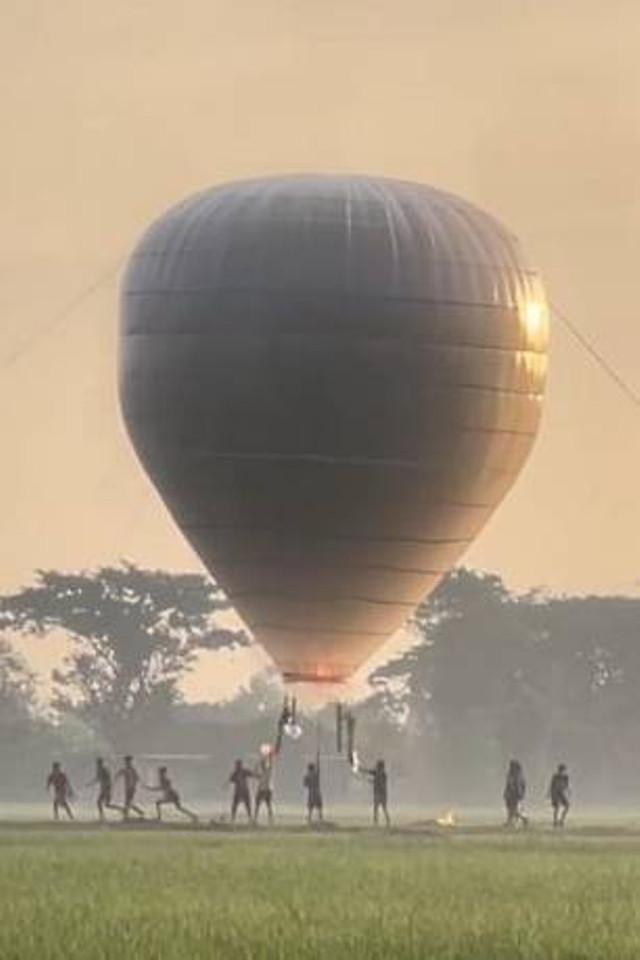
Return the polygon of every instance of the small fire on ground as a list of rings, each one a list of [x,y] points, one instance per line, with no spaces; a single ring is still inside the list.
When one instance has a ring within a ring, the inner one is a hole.
[[[453,827],[457,825],[457,819],[454,811],[450,809],[445,812],[442,816],[436,818],[436,822],[439,826],[448,827]]]

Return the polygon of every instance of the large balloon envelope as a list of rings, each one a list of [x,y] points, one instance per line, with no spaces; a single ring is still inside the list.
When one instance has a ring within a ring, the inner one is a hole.
[[[338,680],[346,678],[407,619],[478,534],[522,468],[538,430],[547,361],[547,307],[542,285],[525,261],[515,238],[490,216],[458,198],[424,185],[367,177],[301,175],[227,184],[191,197],[153,223],[133,253],[123,286],[120,393],[125,420],[138,455],[182,531],[288,680]]]

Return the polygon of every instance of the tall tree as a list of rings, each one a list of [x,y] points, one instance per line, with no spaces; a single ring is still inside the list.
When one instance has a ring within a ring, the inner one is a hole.
[[[42,636],[61,630],[69,639],[72,647],[61,669],[54,672],[55,704],[60,710],[73,712],[89,724],[113,746],[135,743],[137,734],[149,729],[180,698],[179,681],[192,666],[199,651],[249,642],[245,634],[216,626],[215,616],[228,608],[228,602],[216,584],[197,574],[170,574],[125,564],[119,567],[105,567],[89,573],[68,574],[50,570],[39,572],[34,586],[0,599],[0,626]]]
[[[539,624],[527,621],[522,612],[535,598],[513,595],[498,576],[459,569],[446,578],[430,600],[418,609],[415,622],[421,641],[384,671],[389,676],[406,676],[403,695],[412,729],[423,736],[423,763],[425,780],[436,780],[444,793],[452,798],[465,797],[495,782],[506,759],[513,753],[526,760],[534,754],[540,705],[530,694],[523,669],[527,664],[527,651],[534,645]]]
[[[0,638],[0,741],[12,742],[30,730],[33,724],[36,712],[36,696],[35,679],[25,662],[12,648],[7,640]]]
[[[537,592],[518,594],[508,590],[499,577],[461,569],[451,574],[415,617],[421,642],[379,673],[395,681],[402,679],[400,700],[408,715],[407,735],[420,734],[411,751],[422,766],[425,783],[436,783],[440,792],[451,798],[499,796],[500,774],[511,755],[524,761],[535,793],[544,789],[550,766],[562,760],[574,764],[581,788],[599,800],[621,795],[632,796],[640,787],[636,758],[640,713],[640,600],[635,598],[555,596]]]

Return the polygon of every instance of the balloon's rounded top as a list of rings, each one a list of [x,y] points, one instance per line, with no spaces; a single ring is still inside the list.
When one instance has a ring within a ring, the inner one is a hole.
[[[283,219],[299,219],[302,206],[310,216],[314,211],[319,219],[334,220],[336,216],[348,218],[354,215],[366,218],[367,213],[375,220],[375,210],[388,209],[412,218],[411,211],[420,208],[423,215],[427,209],[434,220],[440,219],[441,226],[453,228],[460,241],[474,233],[487,231],[503,233],[511,243],[516,239],[491,215],[458,196],[426,184],[384,177],[357,175],[301,173],[261,177],[218,184],[194,193],[168,209],[153,222],[145,235],[145,239],[162,237],[166,230],[171,234],[178,219],[188,231],[190,222],[197,228],[212,215],[231,217],[256,213],[250,208],[257,203],[266,206],[272,214]],[[456,210],[462,219],[452,223]],[[477,248],[471,259],[477,257]]]
[[[468,298],[512,303],[526,295],[518,283],[535,278],[516,239],[493,217],[461,198],[426,185],[379,177],[349,175],[297,174],[234,182],[205,189],[173,207],[151,225],[133,255],[125,283],[126,292],[142,292],[158,283],[211,289],[221,284],[227,287],[241,279],[243,290],[269,291],[286,290],[376,293],[384,291],[386,296]],[[461,265],[466,268],[464,285],[459,274]]]
[[[496,219],[459,198],[428,186],[375,177],[300,174],[232,183],[208,189],[175,206],[149,227],[132,256],[123,284],[121,394],[124,416],[138,453],[177,522],[251,629],[291,682],[333,683],[350,676],[411,615],[480,531],[524,464],[538,428],[545,377],[548,316],[544,290],[514,237]]]

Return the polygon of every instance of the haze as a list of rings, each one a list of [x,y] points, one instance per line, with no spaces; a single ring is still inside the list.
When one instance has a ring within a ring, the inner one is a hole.
[[[498,215],[518,234],[546,280],[551,297],[600,346],[630,381],[640,384],[636,281],[640,223],[640,7],[635,1],[543,0],[356,0],[310,4],[285,0],[124,2],[3,0],[0,35],[2,147],[0,262],[1,266],[0,405],[2,535],[0,542],[0,588],[23,584],[37,567],[81,568],[126,557],[151,566],[199,569],[138,467],[121,425],[115,393],[117,283],[114,271],[151,217],[191,191],[218,181],[267,173],[304,170],[372,173],[426,181],[461,194]],[[555,324],[548,405],[538,446],[519,484],[465,560],[500,573],[512,584],[584,592],[635,591],[640,537],[640,417],[636,411]],[[64,320],[51,328],[59,310],[104,276],[104,282]]]

